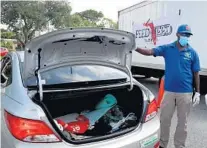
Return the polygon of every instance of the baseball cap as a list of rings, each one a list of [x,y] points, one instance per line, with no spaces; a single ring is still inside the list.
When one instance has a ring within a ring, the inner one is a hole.
[[[178,28],[177,33],[186,33],[192,35],[193,35],[191,31],[191,28],[186,24],[182,24],[184,25],[180,25]]]

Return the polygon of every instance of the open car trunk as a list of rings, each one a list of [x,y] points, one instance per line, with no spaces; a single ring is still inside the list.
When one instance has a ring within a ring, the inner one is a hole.
[[[91,141],[98,138],[99,140],[124,134],[135,129],[139,125],[141,117],[143,113],[143,99],[142,92],[138,86],[134,86],[132,91],[128,91],[129,86],[122,86],[122,87],[102,89],[90,90],[66,92],[52,92],[44,93],[43,100],[44,105],[47,109],[53,120],[49,120],[55,122],[58,128],[68,140],[78,142],[86,140],[86,141],[90,140]]]

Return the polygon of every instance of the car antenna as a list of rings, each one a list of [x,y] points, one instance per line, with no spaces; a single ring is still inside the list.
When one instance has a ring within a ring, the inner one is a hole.
[[[37,79],[37,93],[39,93],[40,102],[41,101],[43,100],[43,91],[41,78],[39,70],[40,68],[40,61],[41,57],[40,54],[42,50],[40,47],[38,50],[38,62],[37,69],[35,71],[35,75]]]

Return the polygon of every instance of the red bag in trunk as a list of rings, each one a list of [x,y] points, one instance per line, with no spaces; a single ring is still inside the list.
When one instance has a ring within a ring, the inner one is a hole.
[[[55,120],[59,123],[58,124],[62,125],[62,126],[64,130],[69,132],[71,133],[78,134],[82,134],[86,132],[88,130],[89,126],[89,121],[85,116],[81,115],[80,114],[77,118],[76,117],[77,121],[69,122],[71,123],[66,123],[63,121],[59,119]]]

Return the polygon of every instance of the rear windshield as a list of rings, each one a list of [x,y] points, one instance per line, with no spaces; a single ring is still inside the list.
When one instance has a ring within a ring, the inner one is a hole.
[[[42,79],[44,84],[47,85],[62,84],[66,83],[83,82],[98,81],[109,80],[124,79],[128,78],[128,75],[125,73],[119,70],[114,68],[97,65],[78,65],[74,66],[68,66],[60,67],[50,70],[46,71],[41,73],[41,79]],[[35,86],[37,83],[37,78],[35,77],[31,77],[26,81],[27,86]]]

